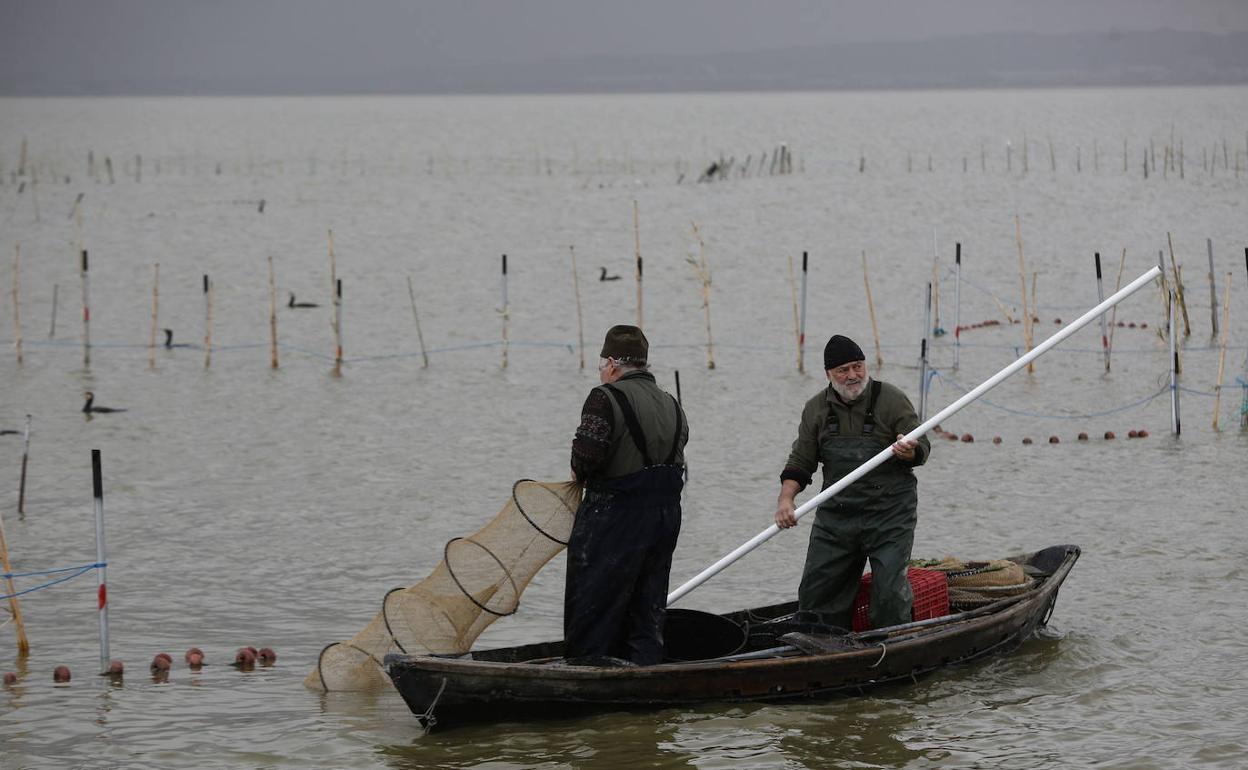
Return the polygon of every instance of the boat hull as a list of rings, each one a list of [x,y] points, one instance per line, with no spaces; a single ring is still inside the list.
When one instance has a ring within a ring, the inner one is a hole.
[[[855,648],[813,654],[794,652],[749,660],[748,654],[640,667],[556,665],[523,661],[554,657],[561,653],[561,643],[546,643],[474,653],[459,657],[390,655],[385,659],[388,674],[412,711],[426,721],[433,717],[442,724],[489,719],[527,719],[592,709],[660,708],[714,702],[775,701],[822,697],[840,693],[856,693],[887,683],[909,680],[938,669],[1011,649],[1033,635],[1049,618],[1061,584],[1081,552],[1077,546],[1056,546],[1018,558],[1031,565],[1043,564],[1044,577],[1034,589],[981,610],[854,635]],[[776,618],[795,609],[792,603],[730,613],[724,616],[748,625]]]

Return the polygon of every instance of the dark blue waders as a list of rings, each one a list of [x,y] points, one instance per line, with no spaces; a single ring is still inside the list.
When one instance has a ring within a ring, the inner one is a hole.
[[[645,468],[617,478],[591,480],[576,515],[568,547],[564,617],[565,657],[608,656],[629,660],[639,665],[655,665],[663,660],[663,625],[671,562],[681,523],[680,497],[683,486],[683,468],[674,463],[684,423],[677,406],[677,424],[671,451],[663,464],[654,465],[646,449],[645,438],[632,406],[618,389],[605,385],[623,413],[628,430],[644,459]]]
[[[891,458],[818,508],[810,536],[805,568],[799,590],[799,609],[819,613],[825,622],[849,630],[852,626],[852,610],[866,561],[872,565],[870,616],[872,628],[910,622],[913,596],[907,575],[917,517],[917,482],[910,470]],[[874,406],[881,387],[873,381],[861,436],[842,435],[834,413],[819,438],[819,452],[826,478],[842,478],[887,447],[874,433]]]

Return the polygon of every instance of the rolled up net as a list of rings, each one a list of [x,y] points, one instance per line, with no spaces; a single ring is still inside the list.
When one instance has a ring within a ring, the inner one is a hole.
[[[383,597],[379,613],[350,640],[330,644],[321,651],[316,668],[303,680],[306,687],[317,690],[368,690],[386,684],[382,661],[386,653],[431,654],[466,653],[480,634],[496,619],[516,612],[522,592],[536,573],[566,546],[582,488],[570,482],[552,483],[523,480],[514,483],[510,498],[496,517],[476,533],[447,541],[442,560],[427,578],[410,587],[393,589]]]

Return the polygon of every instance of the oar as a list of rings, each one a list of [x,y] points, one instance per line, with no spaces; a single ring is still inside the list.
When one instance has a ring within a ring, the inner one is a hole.
[[[1038,357],[1046,352],[1160,275],[1160,267],[1154,267],[1088,311],[1082,316],[970,391],[904,436],[905,440],[916,440]],[[710,566],[668,595],[666,604],[671,605],[780,531],[775,523]],[[893,456],[891,446],[882,450],[872,458],[796,509],[795,517],[801,517],[844,489]]]

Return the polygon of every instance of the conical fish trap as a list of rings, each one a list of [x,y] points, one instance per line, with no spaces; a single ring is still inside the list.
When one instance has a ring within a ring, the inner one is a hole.
[[[575,512],[581,500],[581,487],[570,482],[552,483],[523,480],[514,483],[509,501],[489,524],[471,535],[450,540],[444,548],[443,559],[426,579],[410,587],[393,589],[383,597],[381,610],[364,629],[347,641],[331,644],[322,651],[317,666],[303,682],[312,690],[359,690],[376,688],[386,683],[381,661],[387,653],[457,654],[467,652],[480,634],[497,618],[516,612],[522,592],[536,573],[567,545]]]

